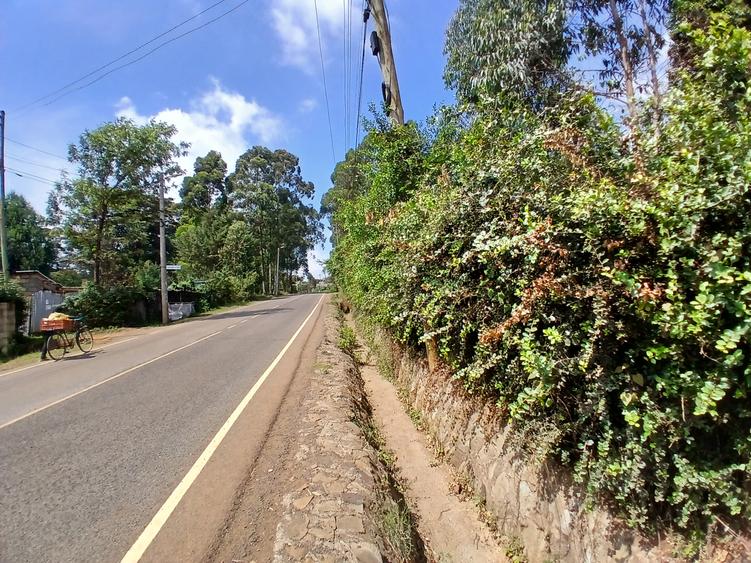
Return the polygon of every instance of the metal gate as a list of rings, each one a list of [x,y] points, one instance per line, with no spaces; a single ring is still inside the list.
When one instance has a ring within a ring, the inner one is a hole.
[[[48,290],[41,290],[31,295],[28,324],[26,328],[26,333],[29,334],[39,332],[40,328],[41,320],[56,310],[62,303],[64,299],[64,295],[60,293],[56,293]]]

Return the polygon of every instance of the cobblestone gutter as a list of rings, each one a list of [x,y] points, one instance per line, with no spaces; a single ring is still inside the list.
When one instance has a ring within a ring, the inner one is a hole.
[[[364,563],[405,560],[384,529],[384,515],[399,514],[401,500],[386,467],[373,444],[375,431],[370,420],[370,408],[365,396],[361,378],[354,360],[337,347],[339,326],[336,306],[333,302],[327,310],[324,321],[326,333],[318,353],[310,391],[303,405],[299,447],[295,455],[296,462],[305,468],[300,482],[307,483],[283,498],[283,514],[277,529],[274,551],[274,562],[301,561],[348,561]],[[413,534],[411,527],[406,533]]]

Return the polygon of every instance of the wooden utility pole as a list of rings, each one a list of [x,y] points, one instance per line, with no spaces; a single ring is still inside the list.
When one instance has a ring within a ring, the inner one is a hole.
[[[159,239],[160,261],[160,288],[161,300],[162,322],[165,325],[169,323],[168,285],[167,282],[167,266],[165,224],[165,211],[164,188],[163,182],[160,182],[159,189]]]
[[[0,109],[0,252],[4,279],[8,280],[10,275],[7,245],[6,218],[5,181],[5,158],[4,154],[5,138],[5,111]]]
[[[398,125],[404,125],[404,111],[402,105],[391,39],[390,28],[385,7],[384,0],[367,0],[374,20],[378,38],[379,50],[377,54],[383,79],[385,100],[389,106],[391,119]]]
[[[279,244],[277,247],[276,266],[275,284],[274,295],[277,296],[279,295],[279,277],[280,255],[280,248]]]
[[[383,89],[384,101],[388,104],[390,117],[395,125],[404,125],[404,112],[402,104],[392,45],[390,29],[384,0],[368,0],[368,5],[373,16],[378,40],[376,44],[379,63],[383,79]],[[429,370],[433,371],[438,367],[439,361],[438,347],[435,338],[429,336],[425,343]],[[431,330],[427,323],[423,327],[427,335]],[[373,48],[373,40],[370,44]]]

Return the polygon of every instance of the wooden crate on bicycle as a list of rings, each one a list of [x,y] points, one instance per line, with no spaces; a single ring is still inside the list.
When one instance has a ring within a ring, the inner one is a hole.
[[[54,331],[58,330],[69,331],[73,331],[75,328],[75,321],[72,319],[42,319],[40,327],[42,331]]]

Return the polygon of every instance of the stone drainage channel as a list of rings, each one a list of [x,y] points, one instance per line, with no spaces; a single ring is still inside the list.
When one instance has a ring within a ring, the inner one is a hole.
[[[429,561],[424,544],[417,533],[413,517],[408,509],[399,485],[392,473],[394,458],[384,447],[380,432],[373,423],[371,408],[365,393],[363,380],[352,354],[345,353],[339,346],[343,315],[334,301],[324,316],[325,335],[318,352],[310,389],[300,411],[303,415],[295,462],[304,469],[299,482],[306,483],[283,497],[281,520],[277,528],[274,550],[274,562],[303,561],[350,561],[368,563],[387,561]]]

